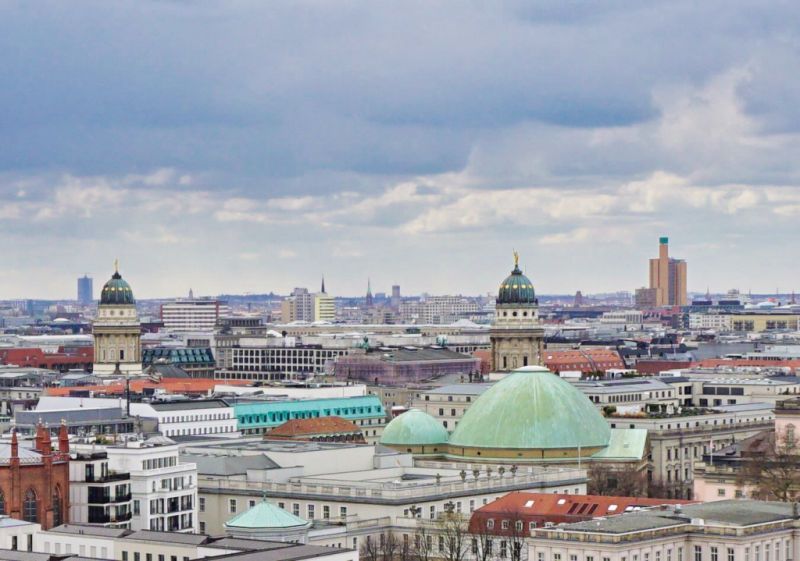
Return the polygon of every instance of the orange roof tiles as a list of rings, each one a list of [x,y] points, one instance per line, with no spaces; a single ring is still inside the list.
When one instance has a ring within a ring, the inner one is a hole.
[[[523,521],[525,531],[529,530],[531,521],[539,526],[549,522],[553,523],[576,522],[603,516],[619,514],[636,507],[651,507],[668,504],[689,504],[695,501],[652,498],[557,494],[518,492],[512,492],[482,507],[474,512],[470,521],[470,532],[486,531],[488,527],[487,523],[489,519],[495,520],[491,533],[502,534],[511,534],[517,531],[513,526],[517,520]],[[502,519],[512,521],[503,529]]]
[[[161,389],[169,393],[196,394],[206,394],[214,389],[215,385],[223,383],[227,385],[247,386],[250,382],[239,380],[220,380],[208,378],[163,378],[160,382],[144,379],[130,380],[131,392],[140,393],[146,388]],[[126,385],[122,382],[115,382],[107,385],[101,385],[59,388],[45,388],[45,395],[54,396],[70,396],[74,392],[84,392],[89,391],[106,394],[124,394]]]
[[[347,433],[356,433],[360,432],[360,428],[350,421],[336,416],[290,420],[273,429],[267,434],[267,438],[278,437],[291,437],[311,435],[338,434]]]

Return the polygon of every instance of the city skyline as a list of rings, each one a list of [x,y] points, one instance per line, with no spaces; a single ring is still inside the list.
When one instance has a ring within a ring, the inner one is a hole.
[[[669,235],[678,254],[692,265],[688,290],[731,287],[762,292],[795,284],[800,265],[786,256],[793,246],[800,201],[798,78],[784,71],[800,63],[788,37],[795,37],[798,8],[791,3],[768,10],[736,2],[590,5],[577,9],[556,3],[480,5],[415,3],[399,8],[358,2],[345,6],[244,2],[231,4],[126,1],[113,4],[52,5],[44,19],[21,3],[4,4],[0,26],[0,62],[6,78],[0,97],[0,226],[7,266],[0,273],[0,297],[69,297],[75,276],[86,271],[102,279],[108,262],[118,255],[144,297],[183,293],[189,285],[202,294],[261,292],[265,286],[285,293],[298,283],[312,286],[324,271],[335,293],[360,294],[365,276],[384,287],[398,281],[414,293],[490,292],[511,248],[521,251],[526,272],[544,293],[596,292],[644,286],[654,238]]]

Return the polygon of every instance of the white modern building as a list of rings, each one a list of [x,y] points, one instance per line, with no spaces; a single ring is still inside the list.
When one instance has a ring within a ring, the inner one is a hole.
[[[162,436],[155,436],[142,440],[129,440],[123,445],[107,447],[109,469],[118,473],[129,473],[132,498],[132,509],[131,528],[135,530],[150,530],[176,532],[197,532],[197,468],[195,464],[181,462],[179,458],[179,446],[173,441]]]
[[[230,310],[226,303],[215,299],[192,298],[190,299],[180,299],[161,305],[161,318],[166,330],[178,332],[206,332],[214,330],[220,316],[228,314]]]
[[[110,468],[107,452],[103,449],[84,449],[73,450],[69,467],[70,477],[69,502],[70,513],[69,520],[73,523],[89,524],[117,528],[130,528],[132,515],[130,474],[113,472]]]
[[[194,436],[233,437],[240,436],[237,426],[237,420],[232,406],[220,399],[209,399],[205,400],[189,400],[155,403],[131,403],[131,414],[143,418],[155,420],[158,431],[165,437]]]

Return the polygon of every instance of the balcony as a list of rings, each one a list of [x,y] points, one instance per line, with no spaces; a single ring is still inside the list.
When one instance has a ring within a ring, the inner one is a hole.
[[[94,495],[90,493],[87,500],[88,504],[111,504],[129,502],[133,494],[129,493],[112,497],[108,495]]]
[[[129,511],[120,515],[111,515],[107,514],[103,515],[94,515],[90,514],[88,518],[88,523],[93,524],[120,523],[129,521],[132,517],[132,512]]]
[[[91,483],[100,483],[120,481],[125,481],[130,479],[130,473],[109,473],[104,476],[100,475],[86,475],[86,482]]]

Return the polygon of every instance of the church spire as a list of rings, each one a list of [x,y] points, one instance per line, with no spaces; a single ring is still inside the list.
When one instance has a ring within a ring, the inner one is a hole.
[[[373,297],[371,289],[371,280],[368,276],[368,285],[366,297],[366,305],[368,306],[372,306],[373,304]]]
[[[321,290],[320,292],[324,294],[326,293],[325,283],[324,274],[322,275],[321,284]]]

